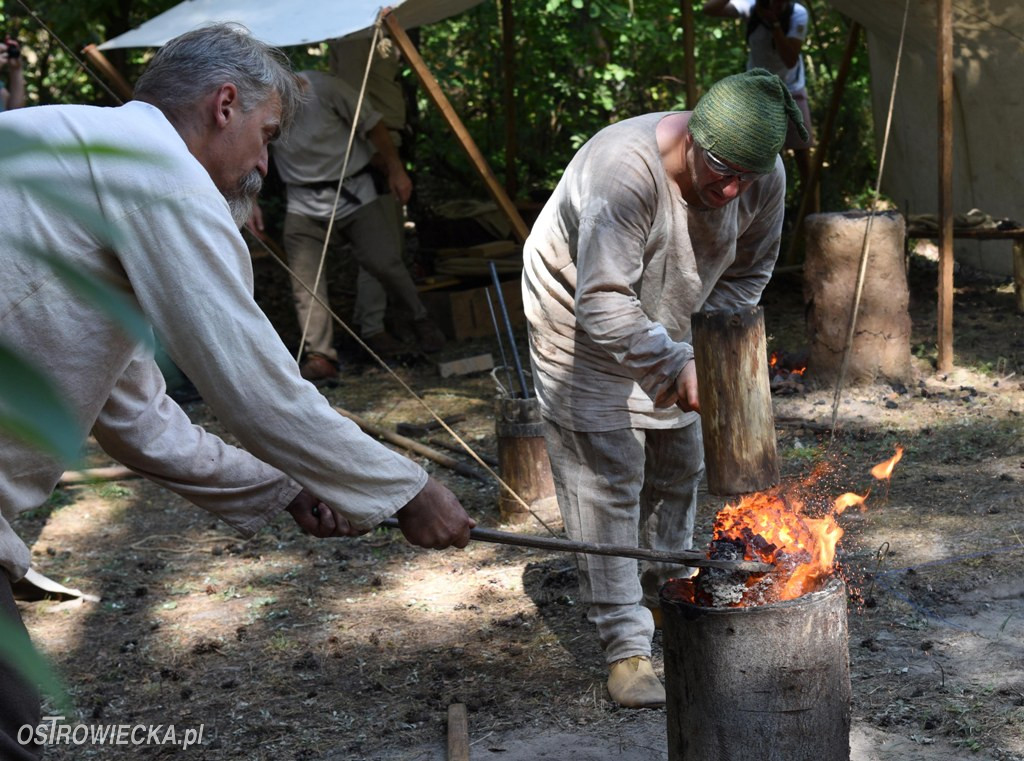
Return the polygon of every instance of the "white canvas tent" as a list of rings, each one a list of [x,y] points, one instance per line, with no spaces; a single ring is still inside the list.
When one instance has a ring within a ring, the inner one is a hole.
[[[98,46],[100,50],[135,47],[159,47],[174,37],[204,24],[215,22],[238,22],[247,27],[255,37],[275,46],[287,46],[320,42],[325,40],[370,33],[382,7],[391,7],[398,22],[407,30],[442,20],[479,4],[483,0],[398,0],[385,4],[375,0],[318,0],[312,3],[289,0],[281,2],[265,2],[250,0],[186,0],[137,27]]]
[[[976,207],[996,218],[1009,218],[1024,224],[1024,153],[1016,143],[1016,129],[1024,112],[1024,89],[1019,80],[1024,63],[1024,4],[1017,0],[957,0],[953,4],[953,115],[953,212],[960,215]],[[907,31],[894,110],[889,148],[882,190],[910,214],[937,213],[938,161],[937,5],[933,0],[911,0]],[[831,5],[866,28],[872,78],[872,94],[877,140],[881,144],[898,50],[904,3],[898,0],[828,0]],[[956,241],[957,258],[979,268],[1005,275],[1012,271],[1011,241]]]

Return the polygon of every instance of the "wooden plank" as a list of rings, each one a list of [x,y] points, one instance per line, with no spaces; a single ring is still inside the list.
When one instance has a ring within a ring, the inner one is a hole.
[[[383,10],[382,16],[392,38],[401,50],[406,60],[413,69],[431,100],[440,111],[469,157],[492,197],[511,224],[517,240],[522,244],[530,232],[515,206],[495,177],[487,162],[447,98],[403,28],[389,8]]]
[[[439,363],[438,367],[441,378],[446,378],[456,375],[464,375],[491,370],[495,366],[491,353],[486,353],[469,357]]]
[[[953,240],[953,198],[952,193],[953,157],[953,51],[952,0],[937,0],[937,54],[938,98],[938,202],[940,235],[938,240],[939,256],[938,311],[937,318],[938,346],[937,367],[938,372],[949,372],[953,366],[953,275],[954,263]]]
[[[455,703],[448,706],[448,732],[447,757],[448,761],[469,761],[470,757],[467,712],[465,704]]]

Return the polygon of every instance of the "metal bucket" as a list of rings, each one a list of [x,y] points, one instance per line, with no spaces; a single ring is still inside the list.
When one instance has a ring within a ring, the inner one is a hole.
[[[660,590],[660,606],[663,616],[664,653],[669,761],[732,761],[755,757],[760,761],[849,761],[850,706],[851,702],[845,583],[834,577],[822,590],[788,601],[761,606],[730,608],[703,607],[682,601],[674,588],[680,580],[668,581]]]

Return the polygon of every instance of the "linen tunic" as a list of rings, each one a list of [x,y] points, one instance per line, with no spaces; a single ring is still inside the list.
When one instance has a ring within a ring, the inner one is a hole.
[[[756,305],[770,277],[778,253],[784,210],[785,176],[781,157],[772,172],[756,180],[736,200],[717,210],[690,208],[665,170],[656,137],[657,124],[669,113],[654,113],[628,119],[601,130],[575,155],[539,216],[524,247],[523,297],[529,332],[533,378],[543,414],[565,428],[586,433],[624,428],[678,428],[693,422],[696,413],[684,413],[676,407],[655,408],[655,400],[669,398],[681,368],[693,356],[689,318],[694,312]]]
[[[358,92],[337,77],[324,72],[309,70],[298,74],[309,83],[306,102],[302,106],[302,117],[296,119],[289,133],[271,147],[278,173],[287,186],[287,212],[320,219],[330,219],[337,193],[337,183],[344,167],[346,173],[345,190],[351,197],[339,196],[334,219],[342,219],[378,196],[372,177],[365,171],[377,149],[366,135],[382,118],[366,98],[358,105]],[[344,157],[354,130],[352,124],[356,124],[347,164]],[[358,106],[359,120],[355,119]]]
[[[12,129],[47,146],[5,161],[4,173],[15,181],[0,180],[0,212],[6,229],[0,243],[0,341],[47,372],[78,419],[82,439],[91,431],[102,448],[120,462],[213,513],[247,536],[289,504],[303,486],[345,515],[356,527],[369,528],[399,509],[420,491],[428,478],[422,468],[366,436],[299,375],[297,365],[254,300],[251,258],[219,190],[164,115],[150,104],[131,102],[121,107],[45,106],[8,112],[0,117],[0,130]],[[152,325],[170,357],[194,383],[212,410],[248,451],[234,447],[191,423],[184,411],[166,395],[163,379],[151,355],[31,252],[54,254],[74,268],[107,281],[136,305]],[[64,466],[19,441],[0,433],[0,564],[17,580],[31,563],[28,549],[9,524],[19,513],[45,503]],[[113,226],[119,235],[112,243],[82,221],[84,214]],[[84,148],[103,144],[142,155],[112,156]]]

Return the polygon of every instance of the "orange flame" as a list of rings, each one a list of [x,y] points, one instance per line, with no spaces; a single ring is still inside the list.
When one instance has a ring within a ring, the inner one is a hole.
[[[820,466],[804,481],[780,486],[773,490],[744,496],[735,504],[727,505],[717,514],[714,525],[712,549],[728,546],[742,551],[743,559],[769,563],[775,566],[768,574],[751,574],[744,581],[746,588],[740,600],[730,605],[739,607],[791,600],[820,588],[823,581],[835,572],[835,558],[838,544],[844,533],[837,520],[844,511],[853,506],[866,509],[866,497],[849,491],[830,501],[815,496],[816,487],[828,466]],[[899,446],[894,457],[874,467],[871,472],[877,478],[889,478],[903,451]],[[700,585],[699,575],[689,587],[695,599]],[[713,573],[709,568],[700,573]],[[813,511],[821,517],[809,515]]]
[[[890,459],[874,466],[871,471],[871,475],[878,480],[885,480],[890,479],[895,466],[901,459],[904,451],[902,447],[897,446],[895,455]]]

